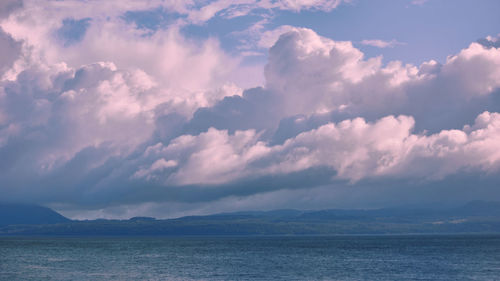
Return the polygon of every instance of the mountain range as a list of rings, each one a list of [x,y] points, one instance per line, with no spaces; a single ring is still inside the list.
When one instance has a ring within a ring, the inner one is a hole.
[[[394,208],[363,210],[346,210],[342,209],[322,210],[284,210],[239,212],[200,216],[190,216],[173,219],[158,219],[146,217],[136,217],[126,220],[110,220],[106,219],[88,220],[71,220],[46,207],[14,204],[0,204],[0,235],[6,236],[25,235],[61,235],[65,236],[106,235],[120,236],[125,235],[145,235],[149,236],[162,235],[329,235],[352,234],[399,234],[432,233],[500,233],[500,202],[473,201],[459,207],[435,209],[429,208]]]

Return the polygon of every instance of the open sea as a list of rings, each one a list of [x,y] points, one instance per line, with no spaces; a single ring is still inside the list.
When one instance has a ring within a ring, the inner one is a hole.
[[[82,237],[63,238],[9,237],[0,238],[0,280],[500,280],[500,235],[411,235],[407,236],[355,236],[273,237]]]

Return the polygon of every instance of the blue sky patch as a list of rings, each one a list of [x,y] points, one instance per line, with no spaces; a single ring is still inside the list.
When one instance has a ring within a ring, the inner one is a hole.
[[[62,26],[57,32],[58,37],[63,40],[64,46],[69,46],[79,42],[83,39],[87,30],[90,25],[91,19],[87,18],[76,20],[71,18],[67,18],[62,21]]]

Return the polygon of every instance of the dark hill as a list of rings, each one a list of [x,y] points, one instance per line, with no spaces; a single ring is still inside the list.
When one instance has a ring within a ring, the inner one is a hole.
[[[35,205],[22,204],[4,203],[0,203],[0,227],[11,225],[22,225],[45,224],[53,224],[60,223],[69,222],[72,221],[49,208]]]

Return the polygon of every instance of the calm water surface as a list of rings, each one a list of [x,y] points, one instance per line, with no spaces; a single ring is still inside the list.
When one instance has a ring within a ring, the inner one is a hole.
[[[500,280],[500,235],[493,235],[441,236],[347,236],[325,237],[171,237],[145,238],[141,237],[113,238],[0,238],[0,280],[7,280]]]

